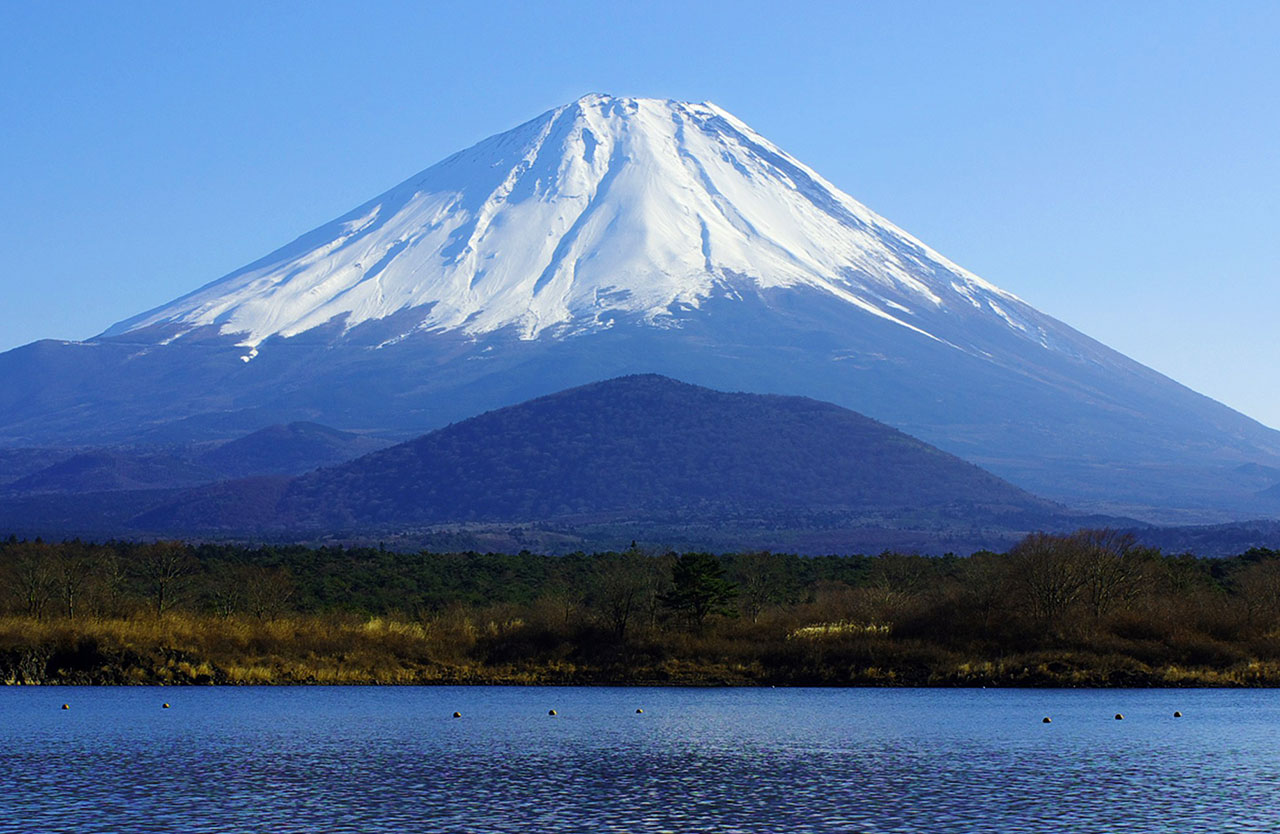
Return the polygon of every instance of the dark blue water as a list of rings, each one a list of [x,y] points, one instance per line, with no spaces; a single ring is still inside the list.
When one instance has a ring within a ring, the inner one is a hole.
[[[0,832],[62,832],[1280,832],[1280,694],[1264,691],[1099,691],[573,688],[46,688],[0,689]]]

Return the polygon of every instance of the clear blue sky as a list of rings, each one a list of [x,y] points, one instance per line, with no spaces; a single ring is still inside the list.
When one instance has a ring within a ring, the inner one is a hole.
[[[47,337],[81,339],[247,263],[464,146],[590,91],[716,101],[860,200],[961,264],[1132,357],[1275,427],[1280,422],[1280,3],[694,2],[352,3],[33,3],[0,0],[0,349]]]

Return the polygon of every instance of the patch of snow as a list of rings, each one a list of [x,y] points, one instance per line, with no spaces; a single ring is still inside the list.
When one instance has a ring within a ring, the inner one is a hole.
[[[420,307],[423,316],[377,346],[389,345],[416,331],[458,331],[475,337],[512,327],[522,339],[556,338],[610,326],[623,314],[659,327],[680,326],[672,311],[698,311],[711,296],[741,297],[723,283],[729,275],[745,278],[761,289],[810,289],[927,338],[956,346],[959,337],[937,335],[949,322],[935,317],[961,304],[990,314],[1025,339],[1028,305],[951,262],[866,208],[717,105],[592,94],[453,155],[349,213],[235,273],[106,331],[108,336],[160,326],[170,340],[212,325],[250,350],[241,359],[248,363],[268,337],[290,337],[339,322],[338,333]]]
[[[986,302],[988,307],[1011,326],[1021,331],[1026,332],[1027,330],[1026,326],[1016,320],[1011,316],[993,300],[988,298]]]

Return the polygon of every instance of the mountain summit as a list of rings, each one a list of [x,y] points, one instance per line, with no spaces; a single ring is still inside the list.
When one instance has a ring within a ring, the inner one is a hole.
[[[1154,519],[1218,520],[1272,512],[1240,467],[1280,467],[1280,434],[1113,351],[951,262],[865,207],[715,104],[589,95],[460,152],[241,270],[80,343],[41,341],[0,355],[0,374],[12,395],[0,401],[0,444],[221,440],[273,424],[307,421],[403,439],[503,406],[611,377],[654,372],[715,389],[811,396],[871,416],[1046,497],[1088,508]]]
[[[509,328],[521,338],[562,337],[609,327],[622,315],[665,327],[713,297],[738,298],[742,293],[803,287],[926,338],[949,343],[967,342],[956,326],[975,311],[1040,344],[1052,336],[1026,304],[950,262],[852,199],[715,104],[589,95],[450,157],[360,207],[250,265],[169,304],[117,324],[103,335],[170,339],[204,335],[211,328],[252,350],[273,336],[289,338],[330,326],[329,339],[362,338],[362,325],[397,318],[398,329],[377,328],[375,345],[424,331],[458,331],[477,337]]]

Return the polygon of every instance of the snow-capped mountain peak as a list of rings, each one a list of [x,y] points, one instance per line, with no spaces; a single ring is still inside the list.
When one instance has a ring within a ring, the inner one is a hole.
[[[266,257],[171,303],[115,325],[103,335],[173,340],[212,327],[249,349],[246,362],[270,336],[292,337],[328,324],[340,338],[368,322],[395,319],[394,332],[379,331],[379,340],[395,340],[419,330],[485,334],[511,327],[524,340],[607,328],[622,316],[666,327],[714,297],[805,287],[928,338],[953,344],[954,316],[978,313],[1027,338],[1046,343],[1036,312],[1014,297],[952,263],[857,202],[717,105],[590,94],[458,153]]]
[[[140,435],[181,441],[223,439],[274,424],[309,421],[351,430],[405,438],[530,398],[616,376],[655,373],[721,390],[804,395],[862,412],[1051,498],[1141,514],[1147,507],[1207,520],[1206,512],[1258,513],[1256,486],[1239,483],[1239,465],[1280,466],[1280,435],[1144,367],[962,269],[862,205],[715,104],[589,95],[460,152],[264,258],[169,304],[120,323],[100,338],[72,344],[44,341],[0,355],[0,373],[11,393],[0,401],[0,441],[24,445],[91,438],[134,443]]]

